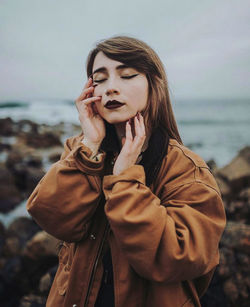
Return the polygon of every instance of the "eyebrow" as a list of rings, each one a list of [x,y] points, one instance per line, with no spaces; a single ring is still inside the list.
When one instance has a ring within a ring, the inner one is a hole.
[[[107,68],[105,67],[101,67],[97,69],[91,74],[94,75],[95,73],[102,72],[107,72]],[[118,65],[116,68],[116,70],[119,70],[127,68],[133,68],[129,66],[124,64],[120,64],[122,65]]]

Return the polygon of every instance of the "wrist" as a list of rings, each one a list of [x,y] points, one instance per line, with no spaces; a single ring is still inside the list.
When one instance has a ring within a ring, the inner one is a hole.
[[[98,153],[100,145],[99,143],[94,143],[90,141],[89,140],[84,138],[81,142],[87,147],[90,149],[92,153],[90,158],[94,158]]]

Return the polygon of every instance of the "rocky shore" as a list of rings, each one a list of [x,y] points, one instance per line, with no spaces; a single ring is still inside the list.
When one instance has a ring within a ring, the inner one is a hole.
[[[221,260],[208,291],[202,299],[203,307],[249,306],[250,295],[250,165],[250,147],[246,147],[226,166],[219,169],[213,161],[207,161],[221,190],[225,206],[228,222],[220,244]],[[8,225],[3,218],[0,223],[0,307],[43,307],[57,267],[58,241],[46,233],[29,217],[14,217]],[[63,148],[62,145],[65,139],[80,132],[80,127],[61,123],[55,126],[42,125],[26,120],[15,122],[9,118],[0,119],[0,213],[2,217],[6,216],[12,212],[21,202],[26,200],[40,179],[48,169],[51,164],[59,159]]]

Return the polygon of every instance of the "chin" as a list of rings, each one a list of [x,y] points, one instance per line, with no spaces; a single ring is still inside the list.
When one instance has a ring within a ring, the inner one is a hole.
[[[110,124],[117,124],[122,123],[127,121],[129,119],[113,119],[107,118],[106,121]]]
[[[103,117],[108,123],[113,124],[117,124],[122,123],[127,121],[131,118],[135,116],[136,115],[125,115],[121,116],[121,114],[119,117],[119,114],[112,114],[114,115],[104,116]]]

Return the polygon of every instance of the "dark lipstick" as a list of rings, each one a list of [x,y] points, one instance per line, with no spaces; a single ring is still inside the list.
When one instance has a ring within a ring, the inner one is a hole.
[[[105,108],[110,109],[115,109],[120,107],[124,105],[125,104],[116,100],[110,100],[105,104]]]

